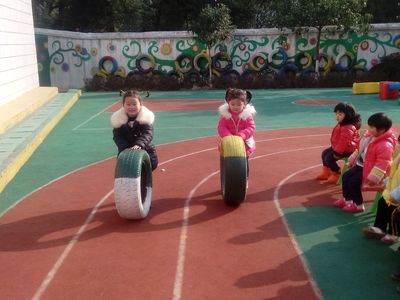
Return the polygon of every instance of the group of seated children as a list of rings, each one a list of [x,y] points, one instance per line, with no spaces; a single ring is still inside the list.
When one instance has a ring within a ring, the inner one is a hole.
[[[337,124],[334,128],[331,135],[331,146],[322,152],[323,169],[321,174],[317,176],[316,180],[325,180],[330,183],[336,184],[341,172],[337,162],[341,159],[347,160],[349,168],[342,176],[342,197],[333,202],[334,206],[341,208],[344,212],[355,213],[363,212],[364,209],[362,190],[368,190],[383,191],[377,205],[377,210],[373,226],[363,229],[363,234],[368,237],[379,239],[384,244],[392,245],[399,240],[400,220],[400,152],[396,148],[400,140],[396,138],[392,125],[392,121],[386,114],[381,112],[371,115],[367,120],[368,129],[361,138],[358,132],[361,126],[361,120],[353,105],[346,103],[339,103],[334,109],[336,116]],[[392,273],[392,278],[400,281],[400,270]]]
[[[393,226],[392,217],[397,214],[397,208],[400,203],[400,175],[398,165],[400,161],[400,156],[393,158],[398,141],[392,127],[392,121],[386,114],[381,112],[371,115],[367,120],[368,129],[361,138],[358,131],[361,127],[361,118],[351,103],[338,103],[334,109],[337,123],[331,133],[331,146],[322,152],[322,173],[315,178],[336,184],[338,178],[342,175],[342,197],[333,202],[334,206],[341,208],[344,212],[357,213],[365,211],[362,190],[383,190],[382,196],[379,202],[375,223],[373,227],[364,229],[364,233],[368,236],[381,237],[383,242],[390,243],[395,240],[392,235],[397,235],[397,226]],[[345,173],[340,175],[341,171],[337,161],[341,159],[347,160],[349,168]]]

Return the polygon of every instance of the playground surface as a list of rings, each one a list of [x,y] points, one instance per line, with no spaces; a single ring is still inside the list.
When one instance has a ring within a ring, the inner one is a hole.
[[[397,299],[396,284],[389,276],[400,264],[396,243],[390,247],[362,236],[362,228],[373,224],[374,216],[369,209],[374,194],[367,194],[367,212],[351,215],[330,205],[340,194],[340,187],[314,181],[321,168],[320,152],[329,145],[331,130],[335,123],[333,106],[340,101],[352,102],[362,116],[364,127],[370,114],[382,111],[391,116],[397,130],[400,112],[397,100],[379,100],[377,94],[353,95],[350,88],[335,89],[253,90],[253,103],[257,111],[255,119],[257,150],[250,160],[250,180],[246,201],[237,208],[228,207],[221,201],[216,126],[218,120],[217,107],[223,103],[224,91],[151,92],[143,103],[156,114],[154,141],[159,155],[160,166],[153,174],[153,204],[147,219],[130,222],[119,217],[114,206],[113,188],[116,148],[113,143],[110,116],[120,106],[118,93],[84,93],[0,195],[0,296],[5,299],[376,299]]]

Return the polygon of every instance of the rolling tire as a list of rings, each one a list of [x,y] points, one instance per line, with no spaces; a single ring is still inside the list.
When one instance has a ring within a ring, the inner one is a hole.
[[[145,150],[135,150],[127,149],[119,154],[116,166],[115,173],[114,189],[115,203],[118,213],[122,218],[129,219],[144,219],[148,214],[150,209],[152,197],[152,170],[149,156]]]
[[[220,168],[221,190],[223,199],[226,204],[230,206],[238,206],[246,199],[247,183],[247,160],[245,147],[243,139],[237,136],[227,136],[222,139],[220,151],[221,152],[220,161]]]

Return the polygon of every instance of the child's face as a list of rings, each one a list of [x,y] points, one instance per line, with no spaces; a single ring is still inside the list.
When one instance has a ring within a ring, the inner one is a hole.
[[[129,117],[136,117],[139,112],[141,108],[141,104],[138,98],[136,97],[126,97],[123,106],[126,113]]]
[[[368,131],[372,136],[377,137],[381,135],[386,131],[383,129],[378,130],[376,127],[368,125]]]
[[[239,113],[243,111],[245,107],[245,102],[238,98],[234,98],[230,100],[229,100],[228,104],[231,111],[235,113]]]
[[[345,113],[340,111],[337,111],[336,114],[336,121],[339,123],[344,120],[345,116]]]

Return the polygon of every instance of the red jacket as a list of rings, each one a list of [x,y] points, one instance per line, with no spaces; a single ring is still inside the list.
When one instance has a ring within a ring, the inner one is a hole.
[[[334,151],[339,155],[341,155],[346,152],[349,153],[353,153],[355,149],[356,149],[360,139],[360,136],[357,129],[353,124],[343,125],[337,124],[334,128],[331,135],[331,145]]]
[[[359,146],[349,159],[350,165],[354,165],[365,147],[368,146],[363,163],[363,183],[367,183],[369,181],[373,182],[377,184],[381,183],[384,178],[387,177],[390,172],[390,165],[395,148],[397,143],[397,139],[392,128],[380,136],[374,138],[367,132],[360,142]]]

